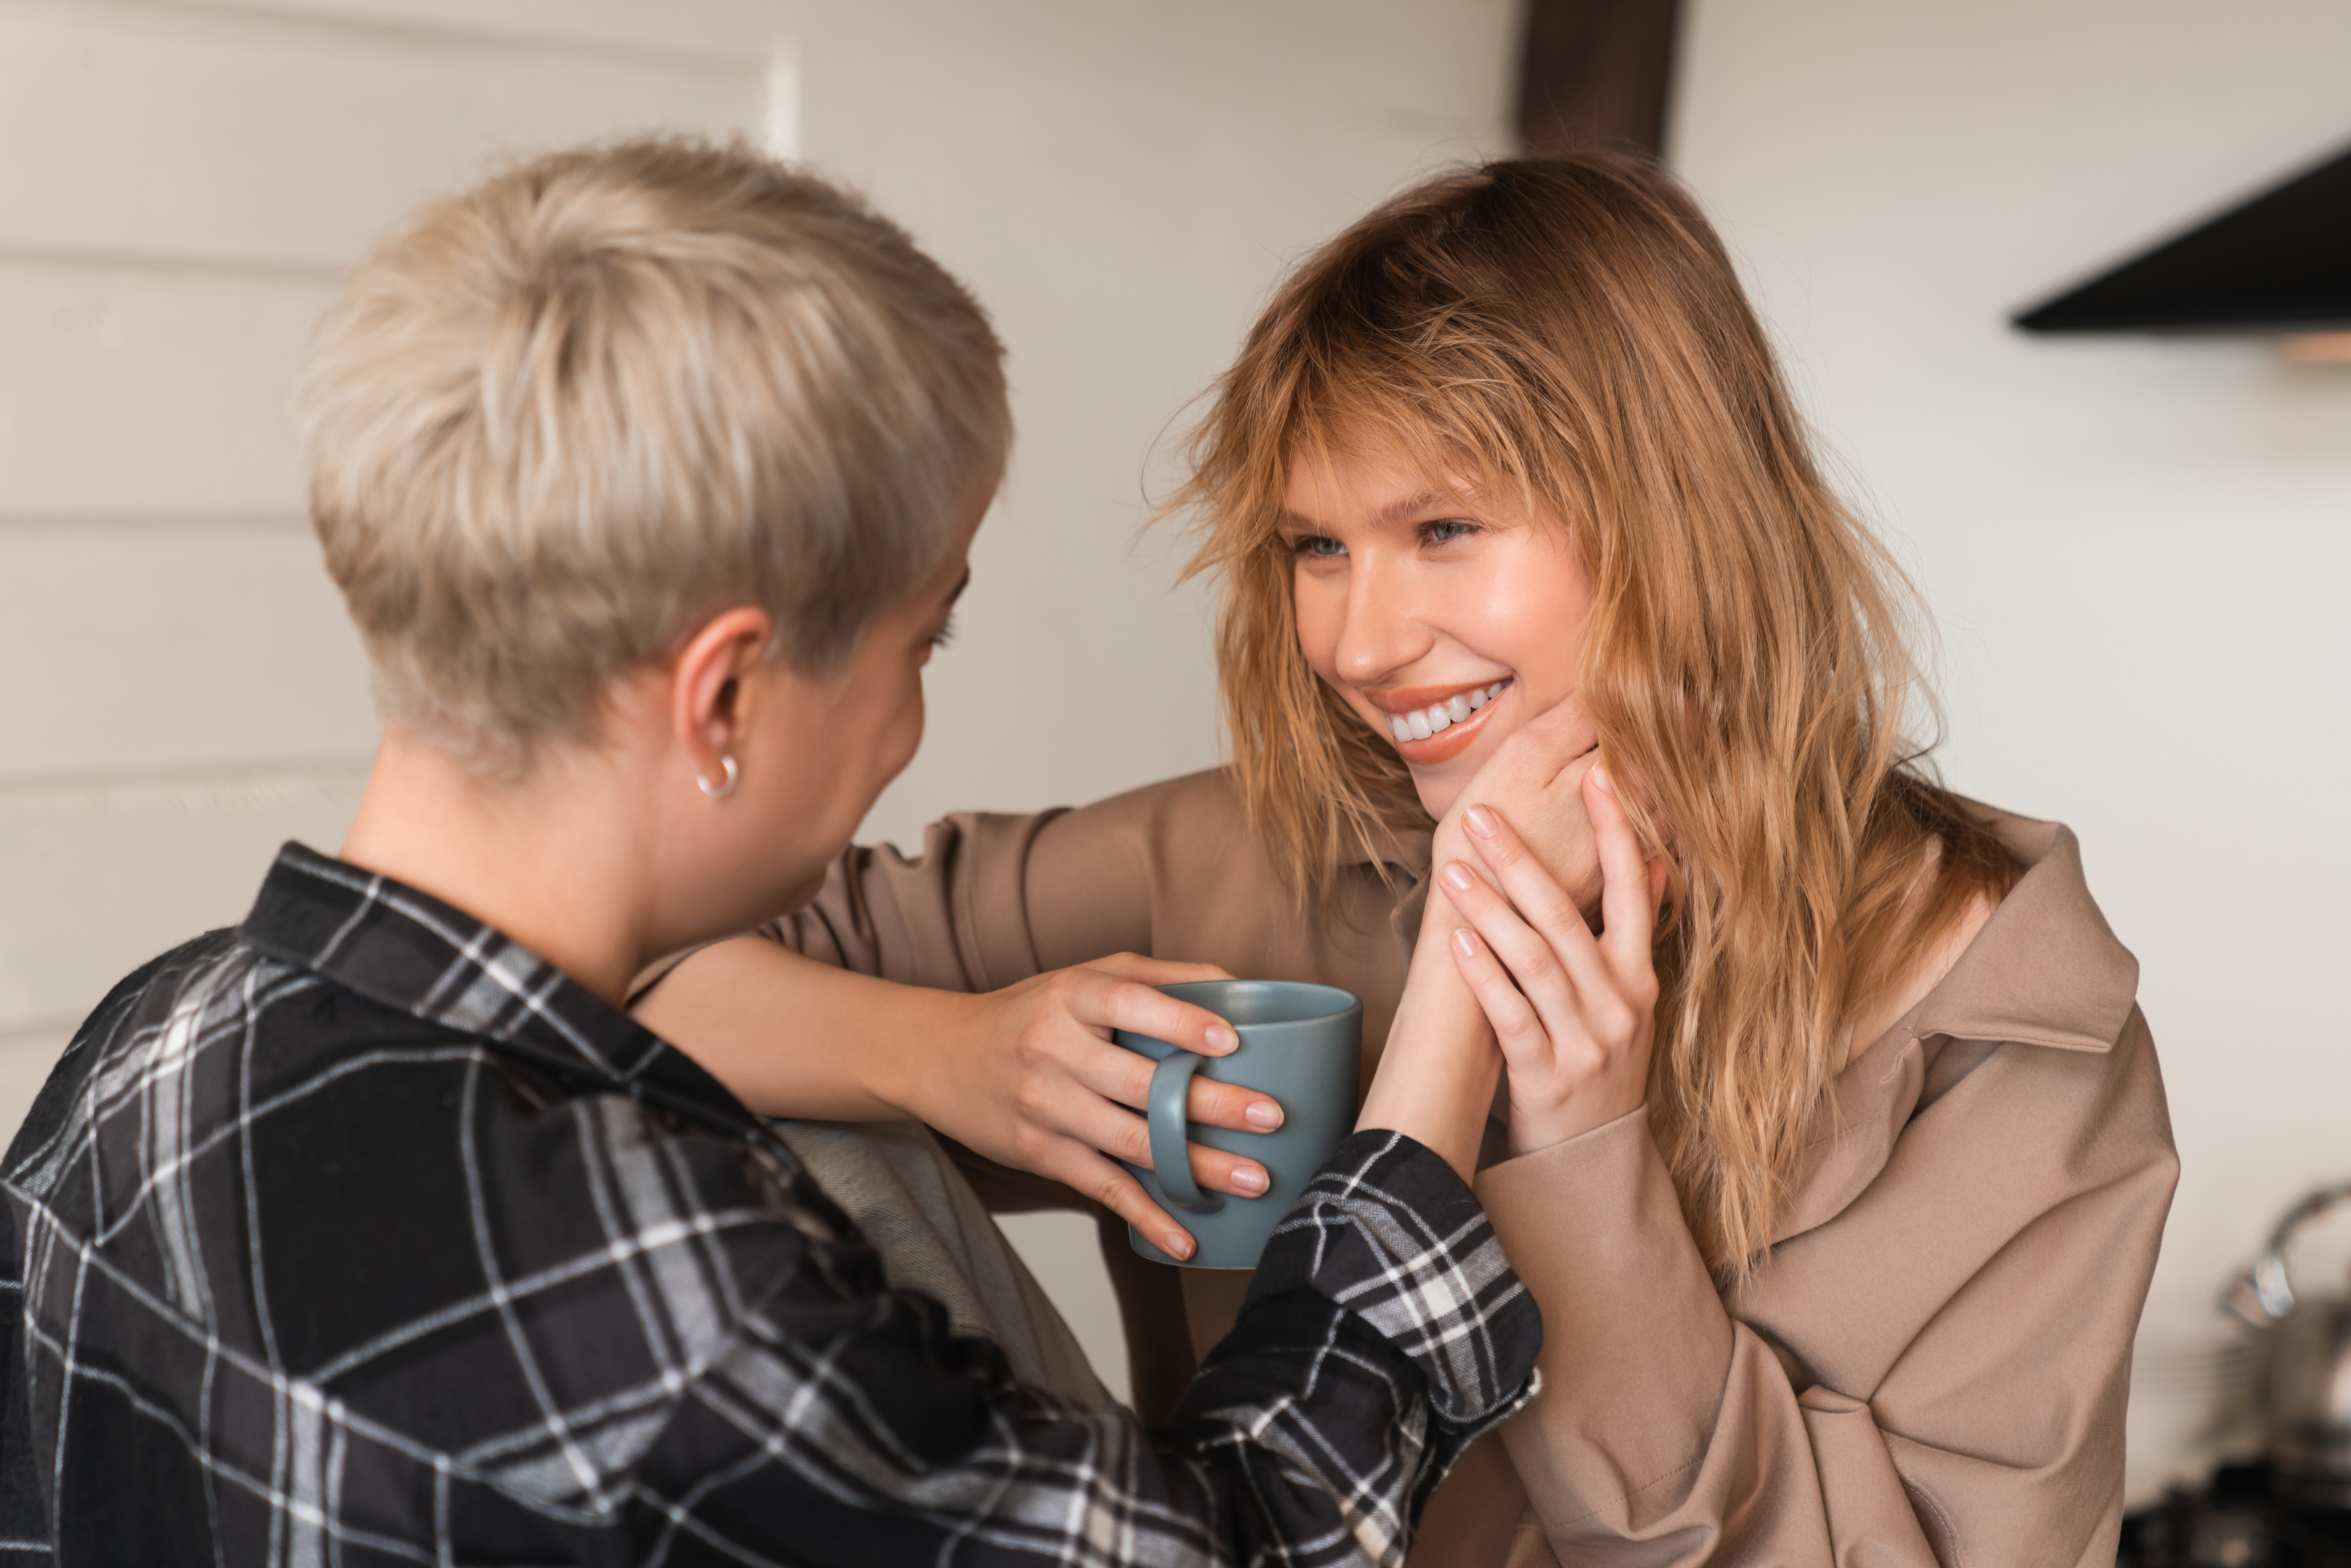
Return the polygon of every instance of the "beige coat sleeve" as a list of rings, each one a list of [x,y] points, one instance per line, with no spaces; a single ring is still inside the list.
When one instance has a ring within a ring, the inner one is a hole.
[[[1502,1433],[1543,1535],[1520,1537],[1518,1560],[1549,1548],[1561,1563],[2074,1564],[2112,1560],[2120,1510],[2123,1417],[2129,1351],[2177,1170],[2150,1037],[2137,1009],[2106,1052],[1981,1042],[1912,1041],[1893,1070],[1917,1073],[1917,1098],[1879,1170],[1842,1210],[1778,1245],[1764,1272],[1725,1307],[1686,1227],[1644,1111],[1480,1175],[1478,1194],[1545,1316],[1541,1396]]]
[[[956,813],[926,828],[921,855],[909,859],[892,845],[852,846],[830,866],[822,889],[806,908],[758,930],[808,957],[892,981],[959,992],[993,990],[1040,972],[1028,928],[1022,872],[1038,834],[1059,812],[1025,816]]]
[[[897,982],[966,993],[997,989],[1045,971],[1124,951],[1148,951],[1152,924],[1149,886],[1132,843],[1131,813],[1115,801],[1075,811],[1058,810],[1026,815],[956,812],[926,829],[920,856],[909,859],[892,845],[852,847],[832,863],[819,895],[803,910],[758,930],[808,957]]]

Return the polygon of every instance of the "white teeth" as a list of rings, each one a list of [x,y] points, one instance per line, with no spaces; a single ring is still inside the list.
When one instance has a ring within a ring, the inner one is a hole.
[[[1443,702],[1404,716],[1389,716],[1388,727],[1397,743],[1425,739],[1467,719],[1499,695],[1509,684],[1507,680],[1456,695]]]

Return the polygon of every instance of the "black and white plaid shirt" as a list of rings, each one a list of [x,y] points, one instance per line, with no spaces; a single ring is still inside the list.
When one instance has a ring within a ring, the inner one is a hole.
[[[1166,1429],[1145,1435],[1124,1412],[1085,1413],[1013,1385],[993,1345],[953,1337],[936,1303],[885,1286],[873,1254],[761,1124],[694,1062],[498,934],[430,897],[289,845],[243,926],[192,941],[122,982],[80,1030],[6,1157],[0,1274],[0,1564],[732,1563],[1386,1562],[1400,1560],[1420,1503],[1463,1446],[1528,1397],[1540,1322],[1467,1187],[1426,1149],[1393,1134],[1357,1134],[1321,1174],[1269,1247],[1245,1312]]]

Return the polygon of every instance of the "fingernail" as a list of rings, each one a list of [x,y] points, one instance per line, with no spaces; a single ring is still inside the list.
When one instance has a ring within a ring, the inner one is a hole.
[[[1177,1230],[1165,1233],[1160,1240],[1161,1249],[1171,1257],[1180,1260],[1190,1256],[1194,1246],[1191,1238],[1184,1232]]]
[[[1465,815],[1465,822],[1468,830],[1483,837],[1492,837],[1499,830],[1499,821],[1490,810],[1481,805],[1469,807]]]
[[[1464,957],[1476,957],[1479,952],[1481,945],[1477,935],[1468,928],[1460,928],[1454,933],[1453,944],[1457,951]]]
[[[1243,1192],[1251,1195],[1262,1194],[1269,1185],[1265,1171],[1251,1166],[1236,1166],[1231,1175],[1232,1185]]]
[[[1206,1044],[1217,1051],[1229,1051],[1238,1045],[1238,1037],[1233,1030],[1222,1024],[1211,1025],[1206,1032]]]
[[[1273,1102],[1261,1100],[1252,1103],[1244,1110],[1244,1120],[1253,1126],[1269,1131],[1280,1127],[1284,1118],[1281,1108]]]
[[[1595,764],[1591,770],[1591,776],[1596,787],[1604,792],[1614,794],[1613,784],[1604,767]]]
[[[1441,872],[1441,879],[1447,887],[1457,892],[1465,892],[1469,890],[1474,881],[1473,875],[1465,865],[1458,862],[1449,862]]]

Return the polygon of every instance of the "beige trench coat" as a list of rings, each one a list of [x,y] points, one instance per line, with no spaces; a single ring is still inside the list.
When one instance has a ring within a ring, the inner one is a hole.
[[[1506,1249],[1544,1312],[1543,1393],[1529,1412],[1474,1448],[1431,1500],[1414,1564],[1760,1563],[1980,1564],[2112,1563],[2120,1509],[2129,1350],[2178,1170],[2153,1045],[2134,998],[2137,968],[2086,893],[2074,839],[2064,827],[2001,815],[1998,831],[2030,868],[1938,988],[1843,1068],[1763,1268],[1750,1285],[1722,1296],[1702,1265],[1642,1112],[1564,1144],[1484,1166],[1476,1184]],[[931,828],[916,862],[888,849],[850,851],[810,909],[765,933],[813,957],[907,983],[975,992],[1123,950],[1347,988],[1364,998],[1366,1076],[1388,1031],[1425,895],[1426,833],[1345,872],[1334,919],[1301,917],[1249,828],[1228,776],[1214,770],[1071,811],[953,817]],[[1103,1227],[1145,1418],[1163,1413],[1198,1354],[1230,1325],[1247,1275],[1145,1265]],[[1072,1193],[965,1157],[977,1186],[997,1207],[1085,1207]]]

